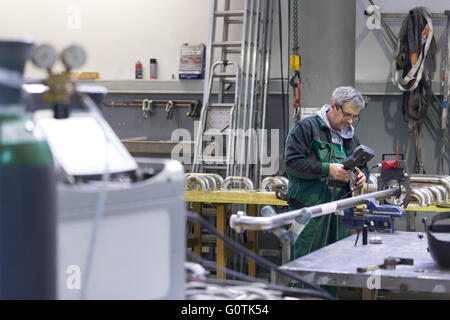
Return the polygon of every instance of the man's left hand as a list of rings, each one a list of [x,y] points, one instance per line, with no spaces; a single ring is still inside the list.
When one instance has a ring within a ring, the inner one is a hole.
[[[366,177],[365,175],[359,168],[355,167],[356,173],[356,179],[355,177],[356,182],[356,186],[359,187],[363,185],[366,181]]]

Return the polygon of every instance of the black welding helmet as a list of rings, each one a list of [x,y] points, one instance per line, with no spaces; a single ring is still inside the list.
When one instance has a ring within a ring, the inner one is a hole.
[[[440,213],[434,216],[432,219],[431,225],[427,226],[427,218],[423,217],[422,221],[425,227],[425,232],[427,233],[428,245],[428,250],[436,263],[445,268],[450,268],[450,224],[435,224],[437,221],[442,220],[450,219],[450,211],[448,212]]]

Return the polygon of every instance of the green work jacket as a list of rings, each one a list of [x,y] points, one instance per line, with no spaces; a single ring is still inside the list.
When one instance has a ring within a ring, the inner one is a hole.
[[[288,191],[288,196],[296,201],[306,207],[336,200],[338,200],[350,191],[348,183],[339,180],[335,181],[329,174],[329,168],[331,163],[342,163],[343,159],[351,154],[356,147],[360,144],[358,140],[355,136],[349,139],[343,139],[343,148],[340,144],[332,142],[330,129],[318,115],[299,120],[290,130],[286,140],[285,161],[286,172],[289,180]],[[365,165],[361,170],[368,180],[368,169]]]

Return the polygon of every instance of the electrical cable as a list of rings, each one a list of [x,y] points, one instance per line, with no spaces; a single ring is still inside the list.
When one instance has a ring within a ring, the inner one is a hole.
[[[259,256],[241,245],[235,242],[218,232],[211,224],[201,217],[195,213],[190,211],[186,211],[187,217],[188,219],[201,224],[205,228],[212,233],[218,238],[224,242],[229,248],[242,253],[245,256],[253,260],[261,266],[271,269],[285,276],[293,279],[315,290],[316,290],[316,296],[325,299],[336,299],[327,292],[318,286],[307,281],[302,278],[291,271],[279,268],[280,267],[268,260]]]
[[[301,289],[288,287],[277,285],[272,284],[264,280],[255,278],[239,272],[229,269],[218,266],[214,261],[211,261],[201,257],[188,249],[186,249],[186,253],[191,259],[195,259],[199,261],[203,265],[213,271],[218,270],[243,280],[248,281],[259,284],[264,284],[267,289],[271,289],[298,295],[302,297],[307,296],[316,296],[316,291],[311,290],[307,289]],[[245,282],[240,281],[230,280],[225,280],[227,281],[216,279],[207,279],[206,281],[202,279],[202,281],[217,284],[221,283],[235,285],[241,285]]]
[[[367,179],[367,190],[369,190],[369,184],[371,173],[374,168],[378,168],[378,165],[376,165],[372,166],[369,170],[369,179]]]
[[[80,300],[85,300],[87,296],[87,292],[95,249],[101,222],[106,204],[107,194],[107,188],[110,177],[109,158],[108,147],[110,143],[109,135],[107,134],[103,124],[98,118],[100,115],[95,104],[89,96],[82,94],[81,99],[82,103],[87,107],[89,111],[93,113],[95,118],[104,132],[105,144],[105,163],[104,172],[102,176],[102,183],[103,187],[100,192],[97,203],[94,222],[88,247],[87,255],[84,269],[82,285],[80,296]]]
[[[265,284],[265,289],[276,290],[285,293],[289,293],[290,296],[306,297],[323,298],[323,296],[317,294],[317,291],[309,289],[303,289],[284,287],[269,284]],[[247,285],[248,287],[248,283],[242,281],[236,280],[224,280],[208,278],[208,279],[203,280],[203,282],[213,284],[238,286]],[[283,295],[286,296],[286,294]]]
[[[189,258],[193,260],[197,260],[202,264],[208,268],[212,270],[218,270],[225,273],[240,279],[253,282],[257,282],[260,281],[259,279],[252,277],[237,271],[219,266],[213,261],[204,258],[196,254],[189,249],[186,249],[186,253]]]
[[[280,73],[281,79],[284,79],[283,68],[283,64],[282,35],[282,25],[281,20],[282,16],[281,11],[281,0],[278,0],[278,13],[279,31],[279,35],[280,57]],[[285,97],[284,82],[285,81],[281,80],[281,87],[282,95],[281,93],[282,103],[282,135],[284,138],[287,134],[286,125],[287,127],[286,120],[286,112]]]

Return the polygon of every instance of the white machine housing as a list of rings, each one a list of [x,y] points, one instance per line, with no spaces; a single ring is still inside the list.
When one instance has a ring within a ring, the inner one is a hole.
[[[118,182],[109,182],[105,208],[98,232],[85,299],[184,299],[185,225],[184,182],[184,169],[178,161],[158,159],[139,159],[139,166],[155,170],[152,177],[138,183]],[[58,299],[80,299],[82,290],[79,281],[84,275],[92,230],[94,225],[96,208],[103,185],[102,180],[76,185],[67,185],[62,183],[58,184],[58,224],[57,267]]]

